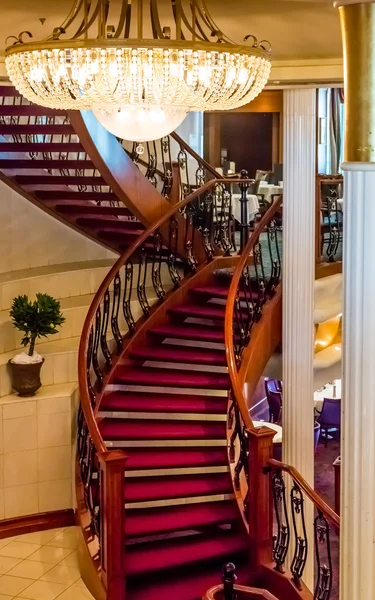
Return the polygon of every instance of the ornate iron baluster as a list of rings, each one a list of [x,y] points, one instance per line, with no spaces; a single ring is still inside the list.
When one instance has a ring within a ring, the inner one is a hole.
[[[92,363],[94,371],[97,377],[97,383],[96,387],[100,390],[103,382],[103,374],[99,364],[98,355],[98,351],[100,339],[101,335],[100,336],[101,328],[101,309],[99,306],[96,312],[95,327],[95,331],[93,344],[92,359]]]
[[[186,151],[181,147],[178,156],[178,162],[180,170],[181,190],[182,198],[184,198],[191,192],[191,188],[189,179],[188,164],[188,157]],[[184,181],[184,173],[186,181]]]
[[[332,563],[330,541],[330,530],[328,522],[322,512],[318,509],[318,514],[314,520],[314,528],[315,548],[317,568],[317,575],[314,596],[314,600],[329,600],[332,588],[333,570]],[[322,545],[325,546],[327,563],[322,563],[321,554],[321,549]]]
[[[161,272],[163,256],[162,253],[162,240],[160,232],[156,232],[154,236],[154,255],[152,267],[152,280],[154,289],[158,298],[163,299],[166,293],[162,283]]]
[[[266,289],[266,293],[270,295],[270,296],[274,295],[277,286],[280,280],[281,274],[281,259],[279,246],[278,241],[278,229],[275,218],[269,224],[266,229],[267,233],[268,245],[271,269],[271,271],[267,285]],[[276,249],[274,254],[273,247]]]
[[[290,538],[290,529],[287,506],[286,499],[286,491],[284,479],[281,471],[277,471],[272,474],[272,487],[274,507],[277,527],[277,533],[274,537],[273,557],[276,564],[276,569],[283,574],[284,570],[283,565],[285,564],[286,556],[289,548]]]
[[[215,253],[215,249],[213,243],[213,195],[211,192],[207,192],[203,195],[202,206],[202,224],[201,229],[204,249],[208,259],[212,259]]]
[[[198,263],[194,255],[194,249],[195,225],[196,207],[190,204],[186,207],[185,216],[186,220],[185,229],[185,245],[186,255],[187,262],[190,267],[192,271],[195,271]]]
[[[255,281],[257,288],[257,299],[255,305],[255,316],[256,320],[259,320],[261,316],[263,306],[266,301],[267,297],[266,292],[266,281],[262,253],[262,246],[259,240],[254,247],[253,254],[255,273]]]
[[[150,310],[150,305],[149,305],[146,293],[147,267],[148,267],[148,257],[147,248],[143,247],[140,252],[140,258],[138,275],[137,290],[138,299],[143,312],[146,315],[148,315]]]
[[[113,335],[115,340],[118,354],[122,348],[122,338],[119,326],[118,319],[120,305],[121,291],[121,279],[119,273],[117,273],[114,278],[113,291],[113,299],[111,319],[111,327]]]
[[[131,307],[131,303],[133,284],[133,263],[129,260],[125,265],[124,289],[123,304],[123,314],[128,327],[131,334],[135,329],[135,321],[132,312]]]
[[[301,590],[301,581],[307,560],[308,548],[307,532],[306,531],[304,511],[304,498],[301,490],[295,482],[290,492],[293,528],[295,539],[295,546],[293,558],[291,566],[291,572],[296,585]],[[301,523],[302,530],[300,536],[297,525],[297,515]]]
[[[95,401],[95,392],[92,385],[91,380],[91,372],[90,374],[91,369],[93,349],[93,342],[94,336],[93,327],[91,327],[90,333],[88,341],[87,357],[86,368],[86,374],[88,389],[92,405]]]
[[[101,329],[100,342],[102,352],[106,363],[107,369],[109,369],[111,365],[112,361],[112,356],[109,349],[107,341],[107,336],[109,319],[110,307],[111,299],[109,290],[107,289],[104,296],[103,307],[103,316]]]
[[[169,253],[167,262],[170,276],[172,281],[174,285],[178,285],[181,279],[181,277],[176,267],[176,260],[178,244],[178,233],[179,227],[178,222],[173,216],[169,221]]]
[[[169,197],[172,187],[173,182],[172,163],[171,152],[170,139],[170,135],[161,138],[161,147],[162,163],[164,175],[163,186],[161,192],[162,195],[167,198]]]

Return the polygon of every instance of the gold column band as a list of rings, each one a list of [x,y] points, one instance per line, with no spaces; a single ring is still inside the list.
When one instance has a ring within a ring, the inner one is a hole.
[[[339,8],[344,50],[345,97],[346,125],[344,160],[351,162],[375,162],[375,3],[370,1],[365,3],[344,5]]]

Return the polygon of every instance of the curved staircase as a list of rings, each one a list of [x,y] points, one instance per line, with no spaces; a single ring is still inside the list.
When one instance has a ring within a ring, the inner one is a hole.
[[[120,253],[130,247],[147,226],[169,208],[169,202],[139,170],[117,140],[88,115],[73,112],[52,110],[29,103],[11,86],[2,85],[0,89],[0,177],[23,196],[50,214],[102,245]]]
[[[126,512],[125,530],[128,597],[135,600],[172,597],[170,587],[173,580],[175,599],[191,600],[199,597],[207,582],[215,576],[217,565],[234,558],[239,566],[246,563],[247,538],[237,504],[234,499],[226,445],[226,427],[229,381],[223,342],[225,308],[221,299],[228,291],[228,286],[221,285],[212,273],[212,280],[188,292],[183,301],[168,310],[164,324],[148,330],[144,344],[136,344],[129,354],[120,357],[106,384],[98,414],[99,429],[107,448],[121,448],[126,454],[125,502]],[[143,585],[149,575],[153,577],[151,585]],[[198,564],[202,577],[197,578]]]

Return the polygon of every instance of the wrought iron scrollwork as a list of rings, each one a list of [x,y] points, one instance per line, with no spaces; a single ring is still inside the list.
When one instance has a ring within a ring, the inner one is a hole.
[[[283,572],[290,541],[290,528],[286,498],[286,488],[283,476],[281,471],[275,471],[272,475],[272,485],[274,508],[277,530],[274,538],[273,557],[278,571]]]
[[[321,511],[318,511],[318,515],[314,519],[315,548],[317,572],[316,583],[314,595],[314,600],[329,600],[332,591],[333,573],[333,569],[331,553],[330,538],[330,529],[328,521]]]

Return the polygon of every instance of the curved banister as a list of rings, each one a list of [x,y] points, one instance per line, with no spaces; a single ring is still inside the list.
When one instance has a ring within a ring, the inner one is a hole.
[[[249,414],[241,383],[239,379],[237,364],[238,366],[234,345],[234,313],[238,290],[243,272],[251,254],[259,240],[260,235],[268,224],[272,221],[275,215],[280,209],[282,202],[282,195],[268,210],[264,215],[254,231],[251,235],[242,253],[233,275],[227,299],[225,321],[225,343],[228,368],[234,395],[244,424],[247,429],[256,432],[251,418]]]
[[[332,522],[336,527],[340,528],[340,517],[315,491],[305,480],[299,472],[292,466],[271,458],[268,462],[269,465],[278,471],[281,471],[287,473],[299,487],[303,490],[306,495],[312,502],[318,510]]]
[[[192,158],[194,158],[197,162],[203,166],[205,170],[209,172],[215,179],[224,179],[226,178],[222,175],[203,158],[196,152],[175,132],[170,134],[173,139],[180,145],[180,147],[190,154]]]

